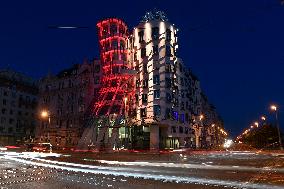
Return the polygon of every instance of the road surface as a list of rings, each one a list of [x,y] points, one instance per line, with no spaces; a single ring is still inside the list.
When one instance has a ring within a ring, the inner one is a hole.
[[[177,188],[181,189],[186,188],[190,189],[229,188],[279,189],[284,189],[284,154],[261,154],[254,152],[211,152],[188,154],[171,154],[155,156],[150,154],[144,154],[142,159],[131,160],[130,155],[124,154],[110,154],[112,159],[99,156],[94,157],[89,155],[80,154],[59,154],[51,153],[47,154],[27,152],[4,152],[0,154],[0,189],[69,189],[73,188],[77,189],[102,188],[129,189],[133,188],[138,189],[156,189],[160,188],[164,189]],[[139,157],[138,153],[135,157]]]

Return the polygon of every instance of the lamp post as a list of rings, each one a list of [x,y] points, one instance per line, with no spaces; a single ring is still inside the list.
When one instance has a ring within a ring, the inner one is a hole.
[[[50,120],[50,115],[49,111],[45,110],[42,110],[40,114],[40,116],[42,119],[43,120],[44,120],[48,119],[48,123],[50,126],[51,118]],[[43,127],[45,127],[45,123],[43,121]],[[49,137],[49,131],[48,134],[48,140],[50,140]],[[44,130],[44,128],[41,129]]]
[[[271,105],[270,109],[275,112],[275,117],[278,134],[278,138],[280,147],[280,150],[283,150],[281,136],[279,123],[278,118],[278,109],[276,105]]]
[[[127,133],[127,128],[126,130],[127,125],[126,121],[127,117],[126,115],[127,113],[127,109],[126,111],[127,105],[127,100],[128,100],[126,96],[124,99],[124,116],[125,114],[124,128],[125,133],[124,134],[125,144],[124,148],[126,148],[128,141],[126,140],[128,140],[126,136],[127,136],[126,131]]]

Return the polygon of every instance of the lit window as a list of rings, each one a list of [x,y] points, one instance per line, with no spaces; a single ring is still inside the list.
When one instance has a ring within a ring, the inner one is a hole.
[[[172,115],[173,119],[178,121],[178,112],[176,111],[172,111]]]

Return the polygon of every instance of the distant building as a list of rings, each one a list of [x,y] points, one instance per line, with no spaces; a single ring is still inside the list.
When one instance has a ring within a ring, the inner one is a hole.
[[[36,82],[31,78],[24,75],[20,73],[15,72],[11,70],[0,70],[0,145],[9,145],[13,144],[22,143],[26,141],[32,141],[34,137],[35,133],[35,128],[37,120],[36,117],[36,111],[37,101],[38,87]]]
[[[204,117],[202,121],[202,132],[200,140],[201,147],[204,148],[216,147],[219,145],[224,144],[225,139],[227,136],[227,134],[224,128],[223,120],[221,118],[218,114],[214,105],[211,104],[208,100],[207,96],[202,92],[201,95],[201,110],[202,114]]]
[[[72,147],[76,146],[81,136],[83,130],[85,114],[93,108],[89,106],[96,95],[100,86],[101,78],[101,68],[100,61],[94,59],[92,62],[84,61],[84,63],[75,65],[69,69],[64,70],[54,76],[49,75],[40,80],[39,85],[39,98],[38,115],[41,121],[36,134],[37,140],[43,142],[49,142],[54,146],[59,148],[66,147]],[[47,115],[41,115],[43,111]]]

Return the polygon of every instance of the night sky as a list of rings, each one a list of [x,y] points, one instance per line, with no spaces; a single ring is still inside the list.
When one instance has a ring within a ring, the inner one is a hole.
[[[239,0],[235,1],[221,0],[194,0],[174,1],[168,0],[106,1],[91,0],[79,1],[64,0],[52,1],[38,1],[7,0],[0,3],[0,69],[9,67],[15,70],[29,75],[37,79],[45,75],[49,72],[55,73],[76,63],[81,63],[84,58],[99,57],[96,25],[97,21],[107,17],[118,17],[126,21],[130,28],[136,26],[146,11],[156,8],[165,12],[170,22],[175,24],[179,29],[179,55],[200,79],[202,87],[209,99],[217,108],[224,120],[226,128],[234,137],[265,113],[272,118],[268,108],[270,103],[275,102],[280,106],[280,113],[282,128],[284,124],[284,78],[283,74],[284,68],[284,5],[281,5],[280,0]],[[64,30],[48,29],[49,25],[66,25],[87,26],[91,29]]]

